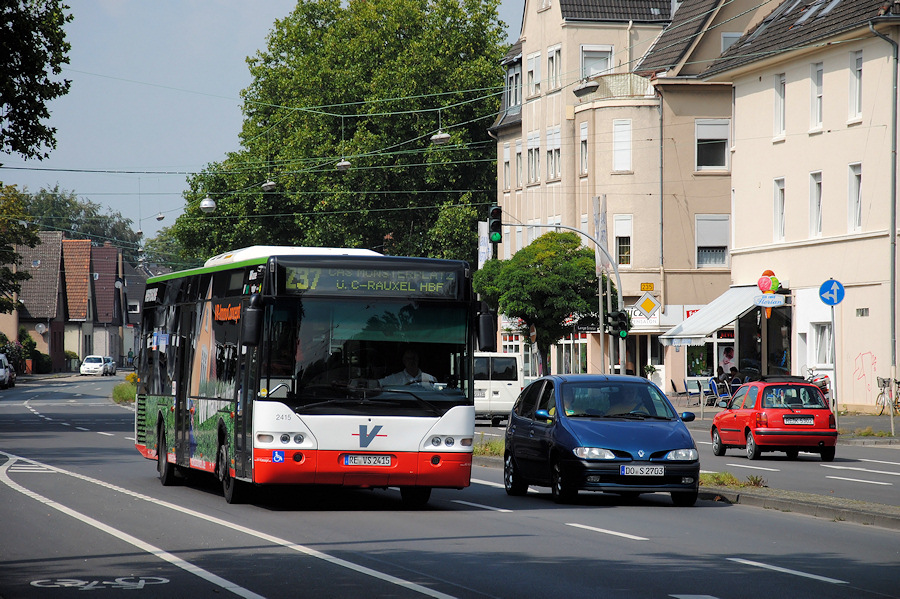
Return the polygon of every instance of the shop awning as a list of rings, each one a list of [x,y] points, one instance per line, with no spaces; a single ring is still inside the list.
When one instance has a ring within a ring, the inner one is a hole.
[[[731,287],[723,294],[693,314],[681,323],[660,336],[659,340],[664,345],[688,345],[699,346],[704,344],[706,338],[719,329],[731,323],[755,306],[754,298],[761,294],[757,285],[747,286]]]

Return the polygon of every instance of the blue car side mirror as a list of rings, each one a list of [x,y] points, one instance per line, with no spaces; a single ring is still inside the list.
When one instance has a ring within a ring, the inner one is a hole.
[[[680,416],[683,422],[690,422],[695,420],[695,414],[692,412],[683,412]]]

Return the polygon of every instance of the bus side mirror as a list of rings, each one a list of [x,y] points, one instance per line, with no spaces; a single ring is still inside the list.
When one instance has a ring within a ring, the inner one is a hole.
[[[490,312],[486,303],[482,302],[482,307],[478,315],[476,326],[479,350],[485,352],[491,352],[496,351],[496,320],[494,315]]]
[[[264,313],[262,297],[258,294],[252,294],[250,298],[248,305],[242,319],[242,343],[246,346],[258,346],[260,338]]]

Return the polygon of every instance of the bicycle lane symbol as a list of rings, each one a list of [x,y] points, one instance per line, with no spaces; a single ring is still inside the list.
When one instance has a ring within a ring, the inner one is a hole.
[[[168,579],[160,577],[120,577],[110,581],[105,581],[95,580],[91,581],[76,579],[65,578],[55,579],[45,579],[35,580],[31,582],[31,586],[42,588],[76,588],[80,591],[96,590],[106,588],[110,588],[130,590],[136,590],[143,589],[146,585],[165,584],[169,582]]]

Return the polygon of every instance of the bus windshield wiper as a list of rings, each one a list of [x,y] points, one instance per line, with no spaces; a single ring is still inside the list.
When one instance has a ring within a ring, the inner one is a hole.
[[[422,398],[413,391],[405,389],[399,389],[391,387],[391,388],[385,390],[394,393],[409,395],[413,397],[417,402],[430,410],[433,414],[438,415],[442,413],[436,406]],[[391,399],[386,397],[375,401],[382,401]]]

